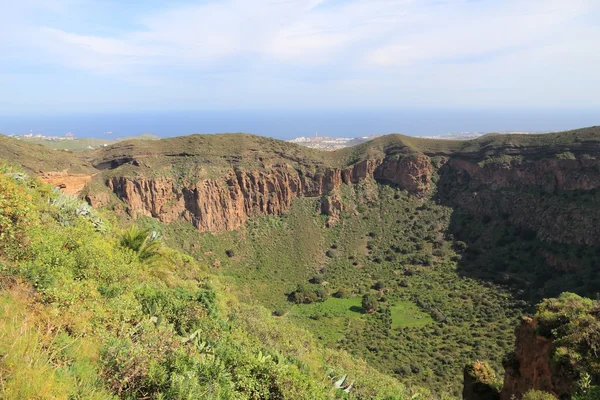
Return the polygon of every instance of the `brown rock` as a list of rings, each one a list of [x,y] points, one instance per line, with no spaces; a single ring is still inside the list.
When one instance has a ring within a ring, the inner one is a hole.
[[[551,393],[560,398],[566,395],[569,399],[572,389],[572,382],[560,373],[554,373],[551,366],[550,352],[552,347],[552,340],[536,335],[536,321],[526,316],[516,330],[516,342],[514,355],[508,358],[504,363],[505,373],[504,384],[500,396],[500,400],[510,400],[514,398],[520,400],[527,391],[534,389]]]
[[[65,193],[75,196],[93,179],[93,175],[81,174],[71,174],[66,170],[58,172],[47,172],[39,174],[39,179],[48,184],[55,186]]]
[[[278,215],[288,210],[296,197],[317,197],[326,195],[340,187],[342,183],[354,184],[373,177],[378,170],[377,177],[390,180],[408,190],[421,193],[430,188],[426,182],[431,174],[431,166],[425,161],[427,157],[418,157],[395,163],[393,167],[380,169],[381,161],[375,160],[366,160],[344,170],[336,168],[320,170],[315,173],[301,171],[284,164],[265,170],[257,170],[249,171],[238,169],[230,171],[222,178],[201,180],[193,184],[182,185],[167,177],[147,178],[111,177],[108,182],[109,188],[127,204],[127,212],[134,217],[141,215],[154,217],[165,223],[181,220],[188,221],[201,231],[233,230],[243,225],[248,217],[254,215]],[[341,199],[334,195],[324,201],[323,212],[330,216],[331,225],[335,223],[341,209]],[[406,177],[392,175],[395,174],[406,174]]]

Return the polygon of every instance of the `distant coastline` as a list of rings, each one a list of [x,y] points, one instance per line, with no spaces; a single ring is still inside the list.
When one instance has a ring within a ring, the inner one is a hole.
[[[462,111],[434,110],[405,110],[401,111],[385,110],[324,110],[308,111],[299,110],[295,111],[220,111],[143,113],[79,115],[23,116],[0,116],[0,133],[7,135],[13,134],[21,136],[27,134],[49,137],[64,137],[69,133],[78,138],[91,138],[111,141],[148,133],[161,137],[181,136],[196,133],[228,133],[243,132],[287,140],[303,137],[311,138],[315,136],[335,138],[358,138],[397,133],[413,136],[444,138],[453,135],[469,136],[484,132],[546,132],[567,130],[583,126],[600,125],[600,114],[591,110],[585,111],[529,111],[525,110],[507,111],[489,111],[467,110]]]

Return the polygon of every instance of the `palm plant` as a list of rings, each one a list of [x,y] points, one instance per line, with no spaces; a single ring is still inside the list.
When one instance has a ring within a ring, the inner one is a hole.
[[[157,256],[161,246],[160,237],[156,232],[152,232],[147,229],[141,229],[134,225],[133,225],[122,234],[120,242],[122,246],[130,249],[136,253],[140,261],[147,261]]]

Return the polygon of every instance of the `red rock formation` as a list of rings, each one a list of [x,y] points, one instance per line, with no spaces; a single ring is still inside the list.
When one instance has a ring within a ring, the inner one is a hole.
[[[250,215],[278,215],[289,209],[294,198],[299,197],[317,197],[326,195],[344,184],[355,184],[369,178],[384,179],[392,182],[409,191],[419,194],[426,192],[430,187],[432,168],[428,158],[424,156],[414,156],[384,164],[381,160],[366,160],[346,169],[326,169],[316,173],[303,172],[286,165],[278,165],[268,169],[259,171],[233,170],[221,178],[201,180],[192,184],[182,184],[170,177],[146,178],[113,177],[108,180],[108,187],[127,204],[127,212],[133,216],[144,215],[154,217],[165,223],[181,220],[190,221],[198,230],[207,231],[232,230],[240,227]],[[332,217],[332,224],[341,206],[339,199],[332,198],[326,202],[330,205],[325,212]]]
[[[431,177],[433,173],[433,169],[429,157],[422,155],[417,155],[413,157],[406,157],[396,160],[388,161],[379,165],[374,174],[374,178],[388,181],[394,183],[407,190],[414,193],[423,193],[429,191],[431,187]]]
[[[343,207],[342,200],[337,194],[325,197],[321,205],[321,212],[329,217],[327,223],[327,227],[333,227],[339,221],[340,213]]]
[[[552,346],[552,340],[536,335],[536,321],[530,318],[524,318],[516,331],[516,343],[514,356],[504,364],[505,374],[504,384],[500,396],[500,400],[510,400],[515,399],[520,400],[526,392],[533,389],[548,392],[557,396],[570,395],[572,388],[572,382],[563,375],[554,371],[550,363],[550,353]]]

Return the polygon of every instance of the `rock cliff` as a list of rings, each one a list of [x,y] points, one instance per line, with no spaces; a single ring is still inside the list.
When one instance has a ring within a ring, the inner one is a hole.
[[[171,177],[156,177],[152,178],[138,177],[114,176],[106,181],[110,190],[126,203],[128,213],[134,217],[142,215],[154,217],[165,223],[181,220],[189,222],[202,231],[232,230],[241,226],[251,215],[278,215],[289,209],[293,200],[298,197],[318,197],[328,195],[343,184],[356,184],[368,178],[380,179],[392,182],[417,195],[428,192],[433,170],[428,158],[420,156],[386,163],[382,160],[365,160],[345,169],[327,168],[314,173],[279,164],[263,170],[232,169],[222,177],[201,180],[191,183],[182,183]],[[334,197],[323,202],[323,211],[331,217],[331,224],[335,221],[341,207],[340,198]],[[88,194],[88,201],[95,206],[101,206],[106,196],[101,197]]]
[[[547,338],[537,335],[536,330],[537,324],[534,319],[525,317],[515,331],[516,340],[515,345],[515,352],[507,356],[503,364],[505,371],[504,383],[500,396],[500,400],[521,399],[524,394],[530,390],[537,390],[554,394],[558,397],[570,396],[573,382],[562,375],[554,372],[551,365],[551,359],[552,341]]]
[[[528,229],[534,230],[540,239],[548,242],[573,243],[592,245],[600,245],[600,210],[597,206],[596,193],[600,187],[600,160],[588,155],[574,159],[561,159],[555,154],[547,154],[543,157],[538,156],[527,159],[522,157],[488,162],[478,162],[457,157],[449,160],[440,170],[440,192],[451,205],[467,210],[473,214],[493,218],[508,218],[513,225]]]

